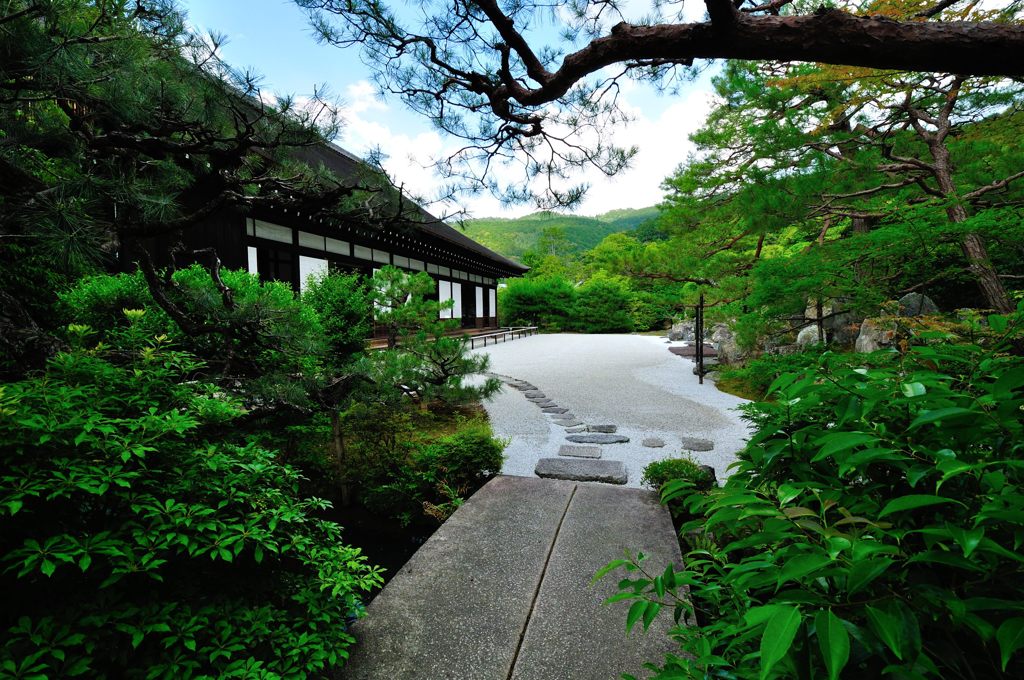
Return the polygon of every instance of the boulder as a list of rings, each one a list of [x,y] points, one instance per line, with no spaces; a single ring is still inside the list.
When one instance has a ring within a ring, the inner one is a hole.
[[[801,329],[796,338],[796,344],[802,348],[819,343],[819,335],[817,325],[815,324]]]
[[[909,293],[898,300],[899,308],[897,314],[900,316],[918,316],[938,314],[939,310],[936,304],[926,295],[919,293]]]
[[[668,334],[668,339],[672,341],[690,341],[694,340],[695,322],[690,320],[672,324]]]
[[[862,322],[859,334],[855,342],[855,351],[865,353],[872,352],[890,345],[895,334],[893,330],[884,323],[876,319],[866,319]]]
[[[714,325],[711,336],[711,340],[714,341],[718,362],[724,364],[733,364],[740,363],[746,359],[748,355],[747,351],[742,349],[736,341],[735,335],[727,324],[719,323]]]

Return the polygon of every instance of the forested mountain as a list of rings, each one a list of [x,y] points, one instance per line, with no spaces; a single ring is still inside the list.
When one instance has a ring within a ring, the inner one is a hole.
[[[465,234],[490,248],[506,256],[520,258],[535,245],[544,231],[553,228],[560,229],[574,252],[580,252],[593,248],[611,233],[634,230],[641,224],[657,217],[658,211],[655,206],[639,209],[618,209],[593,217],[560,214],[548,211],[537,212],[520,218],[483,218],[464,221]]]

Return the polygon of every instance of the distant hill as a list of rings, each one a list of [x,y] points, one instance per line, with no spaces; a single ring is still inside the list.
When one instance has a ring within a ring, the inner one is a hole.
[[[659,212],[655,206],[639,209],[618,209],[593,217],[566,215],[548,211],[539,212],[518,218],[483,218],[464,221],[466,235],[497,252],[508,257],[519,258],[534,245],[544,229],[555,227],[563,229],[566,236],[575,249],[581,252],[594,247],[610,233],[634,230],[641,224],[657,216]]]

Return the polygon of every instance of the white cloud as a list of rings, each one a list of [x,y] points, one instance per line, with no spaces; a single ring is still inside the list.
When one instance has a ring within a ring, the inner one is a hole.
[[[685,159],[693,147],[688,138],[704,121],[711,106],[711,93],[705,88],[693,87],[666,107],[658,106],[658,112],[649,112],[629,102],[631,95],[635,100],[648,99],[638,88],[627,86],[620,95],[619,104],[633,120],[610,131],[611,141],[618,146],[639,148],[629,168],[610,178],[593,167],[582,170],[568,182],[590,184],[585,200],[575,212],[593,216],[616,208],[641,208],[659,203],[662,198],[661,183]],[[354,153],[365,155],[377,147],[385,154],[384,168],[413,195],[434,197],[443,181],[431,167],[432,160],[458,149],[458,140],[444,138],[437,131],[426,129],[426,122],[405,111],[395,112],[377,98],[373,86],[365,80],[347,87],[346,127],[340,143]],[[497,199],[485,194],[465,198],[459,203],[472,216],[515,216],[532,212],[535,208],[530,205],[503,208]],[[505,182],[515,181],[522,173],[521,167],[496,167],[493,176]]]

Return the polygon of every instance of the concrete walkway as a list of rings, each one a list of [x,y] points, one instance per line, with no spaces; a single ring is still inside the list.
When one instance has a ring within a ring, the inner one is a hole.
[[[528,337],[476,351],[491,355],[491,372],[533,386],[553,405],[575,417],[565,420],[565,413],[545,413],[544,403],[532,399],[532,392],[508,387],[484,404],[496,436],[509,438],[503,474],[533,476],[540,460],[567,456],[561,447],[572,443],[573,427],[561,423],[578,422],[586,426],[615,425],[615,433],[630,441],[600,445],[601,461],[622,461],[629,486],[639,487],[643,468],[650,462],[687,453],[700,463],[713,466],[720,481],[728,476],[727,469],[750,434],[735,408],[746,400],[718,391],[711,380],[699,385],[691,362],[667,351],[684,343],[668,343],[661,336],[553,334]],[[694,440],[705,440],[713,446],[708,450],[694,450]]]
[[[420,679],[425,680],[615,680],[623,672],[643,676],[642,663],[661,660],[664,654],[678,648],[665,634],[672,621],[671,612],[664,612],[645,635],[639,625],[628,638],[624,628],[629,602],[602,604],[616,590],[617,574],[590,585],[594,573],[607,562],[622,557],[625,548],[647,554],[650,568],[660,573],[669,562],[682,565],[678,543],[668,514],[652,492],[602,485],[521,477],[496,477],[457,510],[398,573],[370,605],[367,616],[352,628],[358,642],[341,677],[356,680]]]

